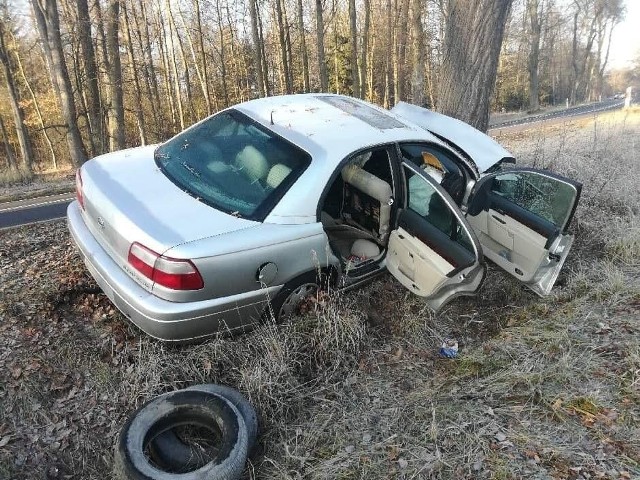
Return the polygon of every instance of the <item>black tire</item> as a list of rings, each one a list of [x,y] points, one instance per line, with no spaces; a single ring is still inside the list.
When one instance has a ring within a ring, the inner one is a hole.
[[[188,471],[202,463],[202,457],[199,451],[186,444],[177,436],[173,430],[167,430],[156,437],[151,441],[149,446],[154,460],[161,465],[174,471]],[[258,430],[258,419],[255,409],[247,399],[238,391],[228,386],[213,384],[202,384],[189,387],[185,390],[202,391],[222,396],[234,404],[244,419],[247,430],[248,440],[248,451],[250,452],[256,441]]]
[[[296,315],[298,308],[304,299],[316,294],[318,290],[324,288],[329,284],[331,275],[328,275],[323,272],[313,271],[301,275],[287,282],[271,301],[264,313],[263,317],[268,320],[275,319],[278,323]]]
[[[247,429],[242,415],[232,402],[217,394],[196,390],[181,390],[160,395],[147,403],[130,415],[122,429],[115,450],[113,473],[113,478],[117,480],[223,480],[235,480],[242,474],[248,450],[248,438]],[[221,439],[218,451],[213,459],[198,469],[183,473],[178,473],[162,470],[160,466],[154,464],[146,454],[150,442],[159,434],[180,425],[192,425],[219,432]]]

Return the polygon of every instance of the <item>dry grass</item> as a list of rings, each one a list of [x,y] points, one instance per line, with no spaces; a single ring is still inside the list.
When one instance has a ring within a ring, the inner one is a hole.
[[[172,347],[151,340],[129,325],[88,278],[60,223],[20,228],[0,235],[0,318],[0,446],[0,479],[65,478],[102,479],[110,468],[112,444],[127,413],[155,394],[201,382],[218,382],[235,386],[249,397],[259,411],[262,429],[258,449],[247,469],[245,477],[262,479],[511,478],[623,479],[640,478],[640,230],[638,221],[640,178],[635,174],[640,116],[611,115],[599,117],[598,123],[561,127],[501,139],[526,163],[549,167],[585,182],[583,200],[574,220],[577,240],[555,293],[542,301],[494,266],[477,298],[458,299],[436,316],[388,276],[354,293],[330,296],[297,321],[283,325],[266,324],[237,338],[221,337],[190,347]],[[461,355],[451,361],[437,355],[441,340],[451,335],[459,340]]]

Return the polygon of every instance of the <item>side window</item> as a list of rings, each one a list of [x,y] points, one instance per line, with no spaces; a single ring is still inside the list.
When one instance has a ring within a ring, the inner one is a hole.
[[[545,175],[528,172],[509,172],[497,176],[493,179],[491,191],[536,215],[562,228],[571,212],[570,212],[576,192],[575,188],[571,185]]]
[[[400,148],[403,158],[425,171],[441,185],[454,200],[458,205],[462,200],[466,185],[466,181],[464,173],[460,166],[456,162],[453,154],[438,146],[429,144],[401,144]]]
[[[469,251],[474,252],[472,242],[467,233],[455,216],[451,208],[433,186],[420,176],[408,168],[404,166],[405,178],[406,176],[407,207],[415,213],[419,215],[444,234],[464,247]]]

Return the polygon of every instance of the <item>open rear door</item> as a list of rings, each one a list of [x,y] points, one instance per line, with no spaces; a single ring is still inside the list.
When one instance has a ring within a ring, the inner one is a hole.
[[[487,176],[478,181],[468,201],[467,219],[476,232],[486,256],[538,294],[545,295],[551,291],[573,242],[573,236],[566,232],[579,200],[582,184],[547,171],[523,168],[504,171]]]
[[[453,201],[441,187],[423,171],[411,164],[403,164],[406,192],[405,206],[399,211],[398,226],[390,233],[386,261],[386,266],[390,273],[408,289],[415,294],[424,298],[429,306],[436,311],[449,301],[459,295],[470,295],[475,293],[481,285],[485,274],[485,269],[480,245],[472,229]]]

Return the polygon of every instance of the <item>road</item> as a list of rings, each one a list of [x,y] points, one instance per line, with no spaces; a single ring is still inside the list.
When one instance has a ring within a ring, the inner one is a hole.
[[[0,204],[0,230],[16,226],[61,218],[65,216],[67,206],[74,197],[73,193],[53,195],[34,199]],[[563,122],[570,118],[590,117],[600,112],[621,108],[624,104],[624,100],[606,100],[606,101],[564,109],[492,125],[489,133],[505,130],[522,130],[543,124],[547,124]]]
[[[500,130],[523,130],[541,124],[561,123],[569,118],[581,118],[590,117],[600,112],[608,111],[622,108],[624,105],[624,99],[610,99],[601,102],[562,109],[523,118],[508,121],[491,125],[489,131],[492,132]]]
[[[65,217],[67,205],[76,197],[74,193],[59,194],[46,196],[33,199],[4,203],[0,204],[0,230],[21,225],[46,221]]]

